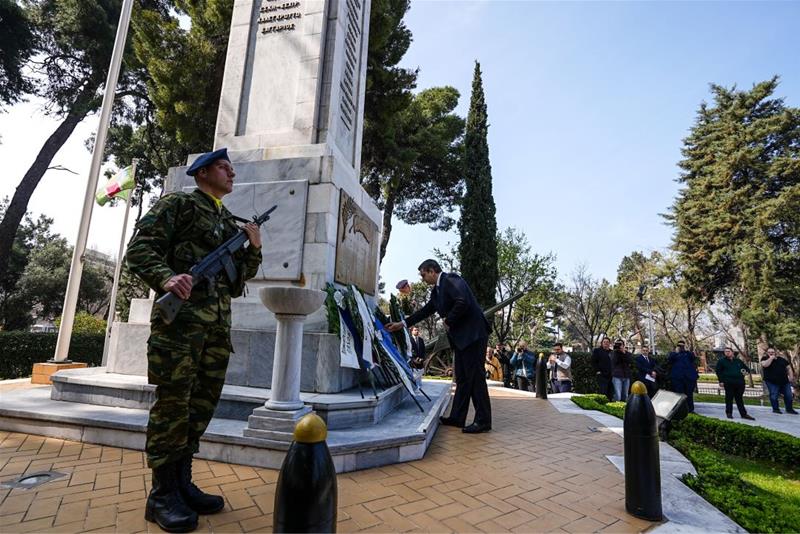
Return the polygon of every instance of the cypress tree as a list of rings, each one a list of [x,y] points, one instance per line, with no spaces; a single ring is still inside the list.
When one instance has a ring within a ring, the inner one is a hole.
[[[485,308],[495,304],[495,299],[498,276],[498,267],[496,210],[492,192],[492,179],[487,136],[488,130],[488,118],[481,74],[480,64],[476,61],[475,65],[470,106],[467,119],[464,142],[465,146],[464,174],[466,191],[463,199],[461,218],[459,225],[460,237],[459,252],[462,275],[472,289],[480,305]]]

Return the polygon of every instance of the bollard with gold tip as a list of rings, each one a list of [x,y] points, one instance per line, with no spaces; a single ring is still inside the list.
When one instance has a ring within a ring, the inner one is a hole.
[[[294,532],[318,532],[331,533],[336,532],[337,520],[337,485],[335,468],[326,442],[327,430],[325,423],[320,417],[312,413],[301,418],[295,428],[293,441],[282,464],[276,488],[273,517],[273,531],[277,533]]]
[[[536,398],[547,399],[547,377],[546,360],[543,353],[539,353],[535,366]]]
[[[655,412],[645,386],[642,382],[638,381],[633,384],[625,407],[624,422],[625,499],[627,513],[643,519],[653,521],[662,521],[659,444]]]

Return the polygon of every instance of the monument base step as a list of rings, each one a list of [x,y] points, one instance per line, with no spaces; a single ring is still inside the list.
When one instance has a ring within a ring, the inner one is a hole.
[[[253,413],[248,420],[248,426],[243,430],[243,435],[247,437],[265,439],[275,441],[281,441],[291,443],[293,440],[294,429],[299,419],[312,412],[311,406],[304,406],[303,408],[289,411],[282,411],[264,407],[255,409]]]
[[[103,406],[148,410],[155,398],[155,386],[147,383],[146,377],[105,372],[105,367],[63,370],[52,376],[52,400]],[[300,393],[300,399],[324,419],[330,430],[374,425],[393,411],[407,395],[401,384],[377,392],[377,399],[371,390],[363,389],[363,398],[357,388],[337,393]],[[270,389],[225,385],[215,414],[216,418],[247,421],[254,410],[263,406],[270,396]]]
[[[148,410],[51,400],[51,386],[5,392],[0,410],[0,430],[40,435],[56,438],[140,450],[144,449]],[[420,412],[414,401],[406,396],[393,412],[373,426],[329,431],[327,441],[338,473],[421,459],[424,455],[439,425],[439,417],[447,407],[451,383],[439,381],[424,381],[423,388],[432,400],[418,398],[425,412]],[[201,441],[199,457],[211,460],[260,467],[279,469],[290,443],[281,441],[246,437],[243,432],[247,427],[246,421],[214,417]]]

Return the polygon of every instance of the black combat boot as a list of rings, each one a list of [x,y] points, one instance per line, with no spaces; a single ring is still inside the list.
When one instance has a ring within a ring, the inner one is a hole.
[[[171,463],[153,469],[152,482],[152,487],[146,503],[145,517],[147,521],[154,522],[162,529],[168,532],[190,532],[196,529],[198,524],[198,515],[184,501],[178,489],[177,470],[177,463]]]
[[[192,455],[187,455],[180,459],[177,463],[179,489],[183,499],[189,507],[199,514],[213,514],[221,511],[224,507],[224,499],[220,496],[207,494],[200,490],[196,485],[192,483]]]

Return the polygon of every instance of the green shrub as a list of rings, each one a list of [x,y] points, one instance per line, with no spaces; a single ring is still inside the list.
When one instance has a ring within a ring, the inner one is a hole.
[[[31,375],[33,364],[43,362],[53,358],[57,340],[58,333],[33,333],[18,331],[0,332],[0,379],[10,379],[26,377]],[[78,362],[84,362],[92,366],[97,366],[101,365],[105,334],[82,334],[74,333],[71,338],[68,359]]]
[[[84,311],[79,311],[74,317],[72,332],[74,334],[105,334],[106,328],[106,321],[103,319],[90,314]],[[55,322],[56,327],[60,328],[61,317],[58,317]]]
[[[725,461],[724,457],[712,449],[694,443],[691,439],[678,432],[671,435],[670,442],[684,454],[696,467],[698,475],[684,475],[683,480],[687,485],[710,502],[726,515],[751,532],[796,532],[800,523],[800,509],[795,502],[788,502],[743,480],[740,473]]]
[[[790,466],[800,465],[800,439],[784,433],[762,428],[690,414],[686,419],[675,424],[675,429],[688,439],[696,443],[700,443],[720,452],[755,459],[768,459],[774,462]]]
[[[597,410],[622,419],[624,416],[625,406],[625,402],[609,402],[605,395],[595,394],[588,394],[590,395],[574,396],[572,397],[572,401],[582,408],[590,410]]]
[[[573,391],[583,394],[595,392],[597,391],[596,375],[591,366],[591,353],[581,352],[574,352],[570,354],[572,361]],[[663,371],[658,377],[658,383],[660,388],[670,388],[669,373],[669,369],[666,356],[655,356],[654,358]],[[635,381],[639,375],[634,363],[631,367],[631,380]]]

